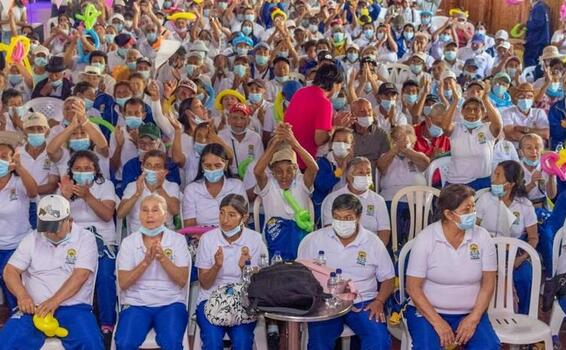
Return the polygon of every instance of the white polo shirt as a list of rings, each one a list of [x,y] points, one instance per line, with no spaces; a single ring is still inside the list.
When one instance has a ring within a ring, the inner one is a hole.
[[[378,283],[391,279],[395,277],[395,270],[386,248],[380,239],[374,234],[363,228],[359,228],[357,236],[350,244],[344,246],[336,235],[331,227],[326,227],[309,234],[302,241],[299,246],[297,259],[310,260],[316,259],[320,250],[325,252],[327,266],[332,269],[341,268],[345,279],[351,279],[359,293],[354,303],[356,303],[373,299],[377,295]]]
[[[121,150],[120,159],[120,167],[115,171],[115,175],[116,179],[121,180],[122,178],[122,170],[124,165],[130,160],[139,156],[138,151],[136,145],[132,140],[128,132],[124,126],[121,130],[124,139],[124,143]],[[115,131],[111,133],[109,141],[109,152],[111,158],[115,152],[117,148],[116,138]]]
[[[392,127],[391,128],[391,123],[389,119],[385,119],[385,118],[378,110],[378,115],[376,119],[377,124],[380,128],[384,130],[389,134],[390,134]],[[402,125],[406,125],[408,124],[407,120],[409,119],[407,117],[399,108],[397,113],[394,117],[395,123],[397,126]]]
[[[275,178],[268,176],[268,182],[261,191],[257,185],[254,192],[262,198],[262,204],[264,209],[266,222],[273,217],[279,217],[286,219],[293,220],[295,215],[293,210],[290,205],[287,204],[283,196],[283,192]],[[308,210],[310,206],[309,202],[311,201],[310,195],[312,194],[313,189],[306,188],[302,174],[297,173],[295,179],[289,189],[293,197],[302,209]]]
[[[220,203],[225,196],[229,194],[239,194],[248,199],[241,180],[225,177],[222,189],[216,197],[212,197],[207,188],[205,180],[201,180],[193,182],[186,186],[183,196],[182,209],[184,221],[191,218],[196,218],[197,225],[214,226],[218,226],[219,218],[219,211]]]
[[[351,192],[347,186],[343,186],[337,190],[333,191],[325,198],[324,205],[321,209],[323,226],[331,225],[333,220],[332,213],[332,204],[337,197],[342,194],[351,194],[355,196],[359,199],[363,207],[363,209],[360,222],[365,229],[376,234],[377,231],[387,230],[391,229],[389,216],[385,201],[381,196],[373,191],[369,190],[360,195],[356,195]]]
[[[0,234],[0,250],[8,250],[15,249],[23,238],[31,229],[29,222],[29,210],[30,200],[20,177],[16,176],[12,174],[6,185],[0,191],[0,227],[3,228]]]
[[[128,214],[127,217],[128,232],[134,232],[139,230],[140,226],[140,221],[139,217],[141,200],[152,193],[147,187],[144,181],[144,189],[141,196],[136,202]],[[178,184],[165,179],[162,186],[165,192],[171,197],[177,198],[181,202],[181,192]],[[123,194],[123,200],[131,198],[135,193],[137,189],[137,185],[135,181],[129,183],[126,187]],[[166,226],[170,228],[174,228],[173,217],[168,213],[167,215]]]
[[[542,176],[542,180],[539,188],[538,184],[529,192],[528,197],[531,200],[535,200],[547,197],[546,196],[546,186],[550,180],[550,175],[545,172],[541,170],[541,165],[539,164],[532,172],[526,167],[522,161],[519,162],[523,168],[525,184],[529,184],[532,179],[532,174],[536,171],[541,172]]]
[[[453,131],[450,137],[451,149],[451,161],[448,168],[447,175],[447,179],[448,183],[465,184],[471,182],[479,178],[490,176],[492,164],[494,144],[495,140],[490,130],[488,122],[479,127],[470,131],[461,123],[456,123]]]
[[[62,156],[60,160],[55,164],[59,176],[62,177],[68,175],[69,167],[68,163],[71,157],[71,155],[68,149],[63,147],[62,150]],[[110,179],[110,173],[109,158],[105,157],[94,151],[93,152],[97,155],[101,172],[105,179]]]
[[[499,139],[494,145],[494,149],[492,165],[492,173],[499,163],[508,160],[512,160],[520,162],[518,154],[514,144],[511,141]]]
[[[476,203],[477,216],[479,224],[487,230],[493,237],[502,236],[510,236],[514,238],[519,238],[526,235],[526,228],[537,224],[537,219],[534,207],[529,199],[525,198],[515,198],[509,207],[505,206],[499,199],[491,194],[491,192],[486,192],[480,196]]]
[[[536,108],[531,108],[528,114],[525,116],[520,110],[517,106],[513,106],[506,109],[502,111],[502,118],[503,126],[520,126],[532,128],[549,128],[549,124],[548,119],[546,112],[542,109]]]
[[[476,225],[474,228],[466,231],[463,241],[457,249],[448,243],[444,234],[441,222],[439,221],[426,227],[416,237],[409,258],[407,276],[424,279],[423,291],[427,299],[438,313],[445,314],[469,314],[474,306],[481,286],[482,272],[497,271],[497,265],[495,245],[486,230]]]
[[[396,193],[405,187],[420,185],[426,186],[426,179],[423,172],[419,170],[416,164],[408,158],[406,157],[402,159],[398,156],[395,156],[389,166],[386,172],[381,175],[380,184],[380,193],[386,201],[391,201]],[[406,202],[406,197],[401,200]]]
[[[168,305],[175,303],[186,303],[186,295],[183,288],[171,280],[171,279],[159,261],[153,260],[136,282],[127,289],[120,291],[120,304],[125,305],[156,307]],[[143,242],[142,234],[137,231],[127,237],[122,241],[117,259],[117,264],[118,270],[127,271],[131,271],[144,260],[147,249]],[[170,258],[172,263],[178,267],[187,267],[190,274],[191,264],[192,264],[186,241],[184,236],[176,232],[166,229],[163,233],[161,241],[161,247],[166,257]]]
[[[49,158],[47,154],[46,150],[40,153],[35,159],[26,151],[25,146],[17,147],[20,155],[20,159],[21,163],[34,179],[38,186],[47,184],[48,182],[49,176],[59,176],[56,168],[53,162]]]
[[[56,246],[51,243],[40,233],[33,231],[26,235],[8,262],[11,265],[24,272],[21,276],[26,289],[35,304],[38,305],[53,296],[68,280],[75,268],[86,269],[92,272],[79,291],[72,297],[64,301],[61,305],[65,306],[81,304],[87,304],[91,305],[94,291],[95,272],[97,267],[98,259],[98,252],[96,242],[92,233],[73,223],[68,240]]]
[[[223,139],[225,143],[233,149],[236,159],[231,163],[230,168],[233,174],[238,174],[238,164],[241,164],[249,155],[255,160],[259,159],[264,152],[264,150],[261,136],[254,131],[247,129],[244,137],[240,143],[232,134],[229,128],[223,128],[218,134],[219,137]],[[246,172],[253,171],[253,168],[248,167]]]
[[[219,247],[222,247],[224,259],[222,267],[218,272],[212,285],[209,289],[205,289],[201,286],[197,300],[197,304],[209,298],[213,291],[222,285],[229,283],[235,283],[240,281],[242,272],[238,263],[243,249],[247,248],[251,257],[251,266],[258,266],[261,254],[267,255],[267,249],[260,234],[245,227],[239,239],[230,244],[224,237],[220,229],[218,228],[205,233],[200,239],[196,257],[195,266],[201,269],[211,269],[214,265],[214,257]]]

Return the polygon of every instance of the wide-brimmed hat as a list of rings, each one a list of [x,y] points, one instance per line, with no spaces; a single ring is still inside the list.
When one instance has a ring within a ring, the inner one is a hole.
[[[219,111],[223,111],[222,100],[225,96],[233,96],[237,98],[241,103],[246,103],[246,99],[241,93],[236,90],[230,89],[226,89],[222,91],[216,96],[214,107]]]
[[[542,60],[557,58],[561,58],[565,56],[564,55],[560,53],[557,47],[552,45],[550,45],[545,47],[542,54],[539,58]]]
[[[59,56],[55,56],[50,58],[46,67],[47,72],[52,73],[56,73],[64,71],[66,68],[64,64],[64,58]]]

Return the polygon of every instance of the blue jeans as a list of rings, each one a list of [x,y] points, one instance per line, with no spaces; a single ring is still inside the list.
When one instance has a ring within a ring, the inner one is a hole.
[[[412,339],[412,350],[436,350],[441,349],[440,339],[430,322],[423,316],[419,314],[414,306],[408,306],[406,310],[405,315],[408,325],[409,332]],[[500,349],[500,342],[492,326],[486,313],[485,312],[477,326],[474,334],[465,346],[466,350],[491,350]],[[467,315],[455,315],[439,314],[450,326],[455,333],[459,324]]]
[[[466,185],[477,191],[484,188],[489,188],[491,185],[491,180],[490,176],[482,178],[479,178],[469,183],[465,184]],[[445,187],[449,185],[450,183],[446,182]]]
[[[29,211],[29,221],[32,228],[33,229],[35,230],[37,227],[37,206],[36,202],[30,202]]]
[[[0,250],[0,287],[2,294],[3,292],[4,299],[9,308],[10,312],[13,312],[17,305],[17,301],[14,295],[12,295],[6,286],[3,277],[3,271],[11,256],[15,250]]]
[[[188,321],[188,315],[186,307],[183,303],[174,303],[169,305],[158,307],[130,306],[125,306],[120,313],[120,317],[115,336],[116,346],[118,350],[134,350],[139,348],[143,343],[149,331],[153,328],[156,333],[156,341],[160,348],[170,350],[183,350],[182,343]]]
[[[342,332],[345,324],[360,338],[362,350],[389,350],[392,346],[391,340],[386,323],[377,322],[369,319],[369,311],[363,311],[357,312],[351,311],[344,316],[334,319],[326,321],[308,323],[308,329],[309,333],[308,350],[330,350],[334,349],[335,343]],[[369,302],[363,302],[354,305],[355,307],[363,309]]]
[[[111,259],[105,254],[98,259],[98,269],[96,279],[96,298],[99,321],[102,326],[114,326],[116,319],[116,304],[117,300],[115,274],[115,259]]]
[[[229,336],[232,344],[232,350],[252,350],[253,348],[255,322],[229,327],[217,326],[210,323],[206,317],[204,310],[204,308],[206,301],[202,301],[197,307],[196,312],[196,320],[199,327],[203,350],[221,350],[224,348],[223,343],[223,338],[227,332]]]
[[[84,304],[69,306],[62,306],[57,309],[54,316],[58,320],[61,327],[66,328],[69,332],[67,336],[60,339],[63,345],[66,350],[103,350],[104,348],[102,337],[97,324],[90,305]],[[43,346],[46,336],[33,326],[32,316],[18,312],[11,317],[0,331],[0,350],[38,350]]]
[[[523,314],[528,314],[529,311],[532,282],[532,266],[530,261],[526,261],[518,267],[514,269],[513,274],[513,280],[516,291],[518,298],[518,313]]]

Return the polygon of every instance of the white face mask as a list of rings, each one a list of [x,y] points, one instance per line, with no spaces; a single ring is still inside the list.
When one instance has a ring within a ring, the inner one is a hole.
[[[370,176],[353,176],[353,180],[352,184],[353,188],[357,191],[367,191],[372,183],[372,177]]]
[[[363,117],[358,117],[357,120],[358,125],[365,128],[369,127],[373,122],[373,116],[367,116]]]
[[[332,225],[333,229],[338,236],[342,238],[347,238],[353,235],[356,229],[356,225],[357,225],[356,221],[345,221],[341,220],[333,219]]]
[[[343,142],[333,142],[332,145],[332,150],[335,156],[341,158],[346,156],[349,152],[350,148],[350,144]]]

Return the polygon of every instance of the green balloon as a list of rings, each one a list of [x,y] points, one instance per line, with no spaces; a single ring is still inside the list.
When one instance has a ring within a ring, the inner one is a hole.
[[[112,132],[114,132],[115,128],[112,124],[101,117],[97,117],[91,116],[88,120],[95,124],[106,128]]]

